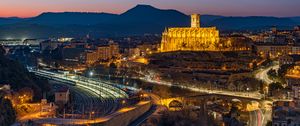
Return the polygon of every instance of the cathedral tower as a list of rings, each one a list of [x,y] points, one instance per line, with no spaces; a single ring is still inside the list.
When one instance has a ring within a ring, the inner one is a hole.
[[[217,49],[217,45],[221,45],[219,43],[219,31],[215,28],[217,27],[200,27],[200,17],[198,14],[194,14],[192,15],[191,16],[191,27],[180,27],[166,28],[164,32],[163,31],[160,51],[162,52],[181,51],[216,51]]]
[[[200,26],[200,15],[198,14],[192,14],[191,17],[191,27],[194,28],[199,28]]]

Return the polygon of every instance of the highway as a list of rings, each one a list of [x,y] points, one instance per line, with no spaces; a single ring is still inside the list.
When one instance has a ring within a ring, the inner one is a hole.
[[[217,94],[231,96],[246,98],[250,98],[254,99],[259,100],[264,97],[263,96],[263,95],[258,92],[236,92],[221,90],[212,90],[200,88],[199,87],[180,85],[176,85],[169,82],[167,82],[160,80],[158,81],[149,75],[147,75],[143,73],[139,73],[145,77],[139,77],[140,80],[144,80],[143,81],[161,85],[172,86],[178,87],[184,89],[190,90],[196,92],[206,93],[213,94]],[[272,83],[274,81],[268,78],[267,72],[271,69],[273,69],[278,70],[279,68],[278,62],[274,62],[273,61],[272,66],[267,67],[266,69],[259,69],[255,76],[258,79],[262,80],[268,84]]]
[[[256,109],[258,110],[250,111],[249,113],[249,117],[250,117],[248,125],[251,126],[263,126],[267,125],[268,121],[272,120],[272,112],[268,110],[264,110],[264,111],[263,113],[263,109]]]
[[[172,86],[178,87],[184,89],[190,90],[191,91],[205,93],[212,94],[216,94],[228,96],[232,96],[245,98],[249,98],[259,100],[263,97],[262,96],[259,92],[236,92],[220,90],[212,90],[201,88],[191,86],[179,85],[175,85],[169,82],[162,81],[158,81],[152,78],[148,75],[144,76],[146,77],[140,77],[139,79],[144,81],[147,82],[148,82],[161,85]]]
[[[260,111],[258,110],[253,111],[249,112],[250,119],[249,122],[249,126],[262,126],[262,115]]]
[[[159,96],[155,94],[144,91],[141,92],[145,95],[147,96],[145,97],[150,97],[153,104],[153,105],[148,112],[147,112],[131,123],[129,126],[140,126],[142,124],[148,119],[152,117],[159,116],[162,111],[166,111],[167,109],[166,107],[161,105],[161,100],[160,96]]]
[[[273,80],[269,78],[267,72],[268,74],[268,71],[272,69],[277,70],[279,69],[279,67],[278,63],[274,62],[276,63],[272,63],[272,65],[264,69],[262,69],[258,70],[258,71],[255,76],[255,78],[256,78],[263,81],[267,84],[270,84],[274,82]]]
[[[111,114],[103,117],[98,117],[90,119],[72,119],[54,118],[43,118],[35,120],[38,124],[42,124],[57,125],[85,125],[90,124],[101,123],[110,120],[112,118],[117,117],[115,116],[120,116],[120,114],[126,113],[135,109],[139,106],[142,106],[146,104],[149,104],[149,101],[142,101],[138,103],[137,106],[133,107],[129,107],[123,108],[114,113]]]

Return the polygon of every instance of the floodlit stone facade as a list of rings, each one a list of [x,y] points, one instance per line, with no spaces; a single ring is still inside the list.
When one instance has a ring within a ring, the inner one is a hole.
[[[191,27],[175,28],[167,28],[164,32],[163,31],[160,51],[162,52],[179,51],[214,51],[218,50],[219,42],[220,40],[219,35],[219,31],[214,27],[201,28],[200,25],[200,16],[194,13],[191,17]]]

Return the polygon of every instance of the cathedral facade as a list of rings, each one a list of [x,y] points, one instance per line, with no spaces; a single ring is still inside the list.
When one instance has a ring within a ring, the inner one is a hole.
[[[162,52],[181,51],[216,51],[219,44],[220,39],[219,38],[219,31],[214,27],[201,28],[200,25],[200,17],[198,14],[194,14],[192,15],[191,16],[191,27],[175,28],[167,28],[164,32],[163,31],[160,51]]]

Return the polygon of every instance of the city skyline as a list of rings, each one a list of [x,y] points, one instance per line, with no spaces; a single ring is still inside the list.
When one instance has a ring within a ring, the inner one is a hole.
[[[300,0],[1,0],[0,9],[0,126],[12,126],[65,125],[72,126],[85,125],[118,126],[269,126],[300,126],[300,7]]]
[[[164,9],[174,9],[182,12],[186,14],[190,14],[195,13],[216,15],[231,16],[266,16],[285,17],[300,16],[297,12],[299,13],[300,9],[296,6],[300,4],[300,1],[294,0],[283,1],[277,0],[266,0],[262,1],[258,0],[254,0],[250,1],[246,0],[241,1],[231,0],[227,0],[226,2],[217,0],[190,0],[186,1],[174,0],[162,0],[158,1],[144,0],[121,0],[103,1],[95,0],[91,1],[79,0],[70,0],[50,1],[28,0],[24,2],[16,0],[3,0],[0,6],[0,17],[20,17],[24,18],[36,16],[44,12],[104,12],[118,14],[122,13],[135,6],[139,4],[144,4],[151,5],[157,8]]]

